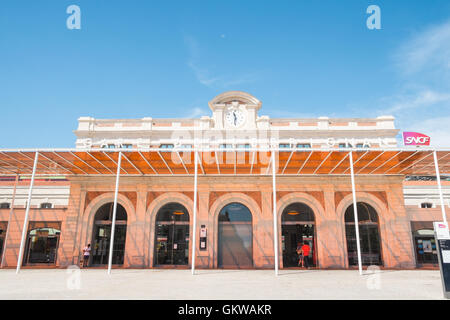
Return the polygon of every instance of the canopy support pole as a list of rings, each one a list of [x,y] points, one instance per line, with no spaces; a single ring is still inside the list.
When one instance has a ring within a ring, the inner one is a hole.
[[[29,189],[28,198],[26,205],[26,209],[24,221],[23,225],[21,241],[18,258],[16,272],[17,275],[20,272],[23,256],[25,240],[26,239],[28,223],[30,207],[31,207],[31,201],[34,182],[35,176],[38,160],[39,152],[36,152],[34,161],[33,168],[30,185]]]
[[[275,158],[275,152],[276,151],[272,150],[272,171],[273,203],[273,221],[274,243],[274,261],[275,275],[278,276],[278,239],[277,223],[277,219],[276,186],[276,179]]]
[[[115,188],[113,211],[112,221],[111,232],[110,244],[108,262],[108,273],[110,276],[111,272],[112,265],[113,247],[114,243],[115,227],[116,221],[117,203],[119,184],[121,165],[122,152],[120,151],[119,151],[117,167],[116,181]]]
[[[436,174],[438,187],[440,200],[441,206],[442,215],[443,221],[446,225],[448,224],[447,221],[446,215],[444,202],[442,188],[441,184],[440,175],[437,157],[436,151],[433,151],[434,161]]]
[[[19,178],[19,174],[16,174],[15,184],[14,185],[12,197],[10,212],[8,219],[8,223],[6,232],[3,246],[3,250],[1,260],[1,268],[5,267],[4,266],[5,256],[7,245],[7,240],[8,242],[10,228],[14,205],[15,201],[17,185]],[[0,249],[1,251],[1,247]]]
[[[197,192],[198,186],[197,188],[198,168],[198,155],[197,150],[194,155],[195,170],[194,175],[194,191],[193,212],[193,223],[192,244],[192,250],[191,267],[191,271],[193,276],[195,273],[195,267],[196,245],[196,241],[197,233],[196,235],[197,213]]]
[[[359,274],[362,275],[362,269],[361,252],[360,245],[359,228],[358,215],[356,197],[355,184],[354,175],[353,162],[352,151],[350,151],[349,154],[349,158],[351,173],[351,182],[352,186],[353,204],[354,214],[355,228],[356,236],[357,248],[358,262]]]

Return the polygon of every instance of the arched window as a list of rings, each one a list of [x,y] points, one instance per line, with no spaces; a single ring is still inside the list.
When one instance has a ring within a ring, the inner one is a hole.
[[[314,213],[312,209],[307,205],[303,203],[298,202],[288,205],[283,211],[282,218],[282,222],[301,222],[299,221],[308,222],[314,222]]]
[[[187,265],[189,260],[189,215],[187,209],[182,205],[178,203],[168,203],[159,210],[156,217],[156,221],[154,257],[155,265]]]
[[[313,266],[317,265],[316,256],[315,225],[314,211],[307,205],[300,202],[296,202],[289,205],[283,210],[281,218],[281,233],[282,231],[281,247],[283,255],[283,267],[297,267],[299,264],[299,256],[297,252],[297,247],[300,245],[307,244],[311,249],[307,258],[307,266]]]
[[[222,208],[218,217],[218,267],[242,268],[253,267],[253,250],[252,219],[252,215],[249,209],[244,205],[240,203],[230,203]]]
[[[113,203],[107,203],[100,207],[95,214],[94,222],[93,235],[91,249],[92,254],[90,264],[95,265],[103,265],[108,264],[113,214]],[[125,245],[127,224],[127,214],[125,208],[117,202],[116,219],[115,232],[113,250],[112,263],[119,265],[123,264],[124,260]]]
[[[377,212],[373,207],[366,203],[362,202],[357,202],[358,220],[362,265],[382,265],[381,252],[381,244],[379,232],[379,224]],[[347,248],[349,265],[358,265],[358,260],[356,240],[356,233],[354,215],[353,204],[347,208],[345,215],[345,224],[347,244]]]

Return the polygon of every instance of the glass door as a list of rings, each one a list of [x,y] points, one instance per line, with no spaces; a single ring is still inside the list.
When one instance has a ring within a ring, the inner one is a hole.
[[[282,243],[283,263],[283,267],[298,267],[299,257],[296,251],[298,244],[301,243],[308,244],[311,249],[309,255],[309,266],[316,266],[315,252],[314,231],[314,223],[301,224],[289,222],[285,222],[282,226]]]
[[[91,265],[101,265],[108,264],[110,246],[111,228],[111,224],[100,224],[95,226],[94,241],[91,251],[92,253],[92,258]],[[115,231],[113,250],[112,264],[123,264],[124,260],[125,245],[126,235],[126,225],[120,225],[116,224]]]
[[[218,266],[222,268],[250,268],[253,266],[252,247],[252,222],[231,222],[219,221],[218,248]]]
[[[188,265],[189,249],[189,222],[178,221],[166,222],[157,222],[156,229],[156,241],[155,246],[156,250],[155,259],[155,265]]]
[[[360,222],[359,225],[360,245],[362,265],[382,265],[381,257],[380,238],[379,239],[378,225],[377,223],[365,222]],[[355,223],[346,223],[346,227],[347,247],[348,253],[349,265],[357,265],[358,263]]]
[[[4,244],[6,235],[7,227],[7,222],[0,222],[0,263],[3,256]]]

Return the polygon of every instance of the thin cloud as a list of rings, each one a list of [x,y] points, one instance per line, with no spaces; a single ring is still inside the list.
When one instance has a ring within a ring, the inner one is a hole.
[[[448,125],[450,118],[450,20],[439,25],[435,25],[416,33],[399,45],[394,52],[392,66],[397,73],[398,79],[402,85],[396,94],[380,99],[380,104],[385,107],[378,108],[378,114],[387,114],[394,115],[400,128],[406,131],[417,131],[427,134],[432,138],[431,142],[433,146],[444,147],[450,147],[450,132]]]
[[[444,93],[431,90],[427,89],[417,93],[409,94],[404,94],[396,95],[395,97],[385,98],[384,101],[391,105],[389,108],[379,111],[379,113],[384,114],[397,114],[411,109],[428,108],[434,106],[440,103],[450,102],[450,93]]]
[[[200,118],[200,117],[205,115],[209,115],[210,112],[207,111],[202,108],[198,107],[195,107],[190,110],[189,111],[186,116],[188,118]]]
[[[214,75],[212,71],[205,65],[205,59],[202,58],[200,46],[196,39],[191,36],[184,36],[184,42],[188,51],[188,56],[187,65],[193,72],[196,78],[201,84],[210,88],[216,88],[223,89],[256,81],[259,77],[254,74],[239,74],[231,76],[229,75]],[[224,34],[222,38],[226,37]]]
[[[194,73],[198,81],[202,84],[208,87],[211,87],[221,79],[217,77],[211,77],[208,70],[204,68],[197,66],[192,60],[187,62],[187,64]]]
[[[403,75],[408,76],[421,72],[427,73],[431,71],[440,73],[449,74],[450,70],[450,21],[449,21],[442,24],[431,27],[417,34],[399,47],[394,56],[396,63]]]

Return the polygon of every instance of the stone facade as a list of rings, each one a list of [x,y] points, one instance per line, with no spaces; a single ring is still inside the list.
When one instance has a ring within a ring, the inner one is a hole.
[[[272,186],[270,177],[201,177],[198,183],[198,204],[197,231],[200,225],[206,225],[208,232],[207,251],[197,251],[196,268],[217,268],[217,235],[218,213],[221,208],[230,202],[239,202],[247,206],[252,213],[253,237],[253,259],[255,268],[274,268],[274,254],[272,204]],[[279,177],[277,181],[278,239],[281,239],[281,214],[286,206],[294,202],[306,203],[314,211],[317,245],[317,259],[319,268],[348,268],[348,264],[345,235],[344,212],[352,204],[351,185],[348,177]],[[118,201],[125,209],[128,215],[124,268],[153,268],[155,218],[156,214],[164,204],[176,201],[185,206],[189,212],[191,229],[193,207],[192,178],[148,177],[138,178],[122,177]],[[78,263],[83,246],[91,241],[93,229],[93,217],[100,206],[114,200],[114,178],[86,178],[71,178],[69,205],[63,209],[32,209],[29,221],[60,221],[62,225],[56,267],[63,267]],[[357,196],[358,200],[369,204],[378,212],[383,264],[385,268],[411,268],[415,266],[411,237],[410,223],[411,215],[416,219],[430,219],[414,212],[407,212],[403,202],[402,177],[356,177],[356,183],[358,187]],[[24,214],[24,208],[16,208],[10,226],[5,265],[11,267],[16,265]],[[0,210],[0,221],[8,221],[8,210]],[[431,218],[440,219],[437,211]],[[281,253],[279,260],[283,268]]]
[[[204,116],[199,119],[155,119],[149,118],[125,120],[116,119],[106,120],[80,117],[76,144],[77,148],[128,146],[132,148],[160,147],[164,144],[215,147],[221,144],[263,146],[272,144],[271,139],[276,137],[276,144],[294,146],[305,143],[309,149],[337,147],[342,143],[361,144],[365,147],[397,147],[394,119],[388,116],[371,119],[331,119],[324,117],[313,119],[271,119],[266,116],[257,116],[262,103],[250,94],[234,91],[219,95],[209,103],[213,116]],[[273,200],[272,177],[261,175],[248,176],[231,175],[203,176],[198,177],[196,268],[218,268],[218,218],[220,210],[228,204],[237,202],[246,206],[252,214],[252,226],[253,268],[274,268]],[[375,209],[379,220],[378,229],[381,245],[382,266],[386,268],[414,268],[416,264],[411,227],[413,221],[440,221],[441,213],[434,182],[405,182],[403,176],[361,175],[356,177],[357,201],[366,203]],[[93,239],[94,217],[101,205],[114,202],[115,177],[72,176],[65,179],[36,180],[31,206],[29,222],[59,222],[61,228],[55,263],[49,267],[66,267],[80,262],[83,247]],[[282,247],[281,218],[283,211],[288,205],[298,202],[306,204],[314,213],[316,250],[315,257],[319,268],[349,268],[344,213],[352,203],[352,190],[349,176],[302,175],[277,177],[277,216],[278,248]],[[177,202],[185,207],[189,215],[190,242],[192,244],[194,192],[193,176],[121,176],[118,201],[127,213],[124,268],[154,268],[156,217],[158,210],[168,203]],[[0,223],[8,223],[3,263],[4,267],[16,267],[23,225],[29,180],[20,180],[16,187],[14,208],[0,208]],[[12,204],[15,181],[0,181],[0,203]],[[207,250],[198,250],[198,231],[203,224],[207,228]],[[450,182],[443,182],[446,201],[450,198]],[[420,208],[423,201],[433,203],[431,208]],[[278,262],[283,269],[283,253],[279,250]],[[192,258],[192,246],[189,245],[189,266]],[[44,203],[51,203],[51,208],[39,208]],[[334,145],[330,145],[330,138],[334,139]]]
[[[237,91],[230,91],[219,95],[208,103],[212,113],[196,119],[155,119],[151,118],[133,119],[97,119],[90,117],[81,117],[75,133],[77,137],[76,148],[114,148],[118,147],[141,148],[158,147],[165,144],[171,144],[175,146],[192,145],[206,147],[217,147],[222,144],[237,145],[246,144],[263,147],[273,142],[294,147],[298,144],[308,144],[311,148],[337,147],[344,143],[369,147],[381,147],[385,148],[397,146],[396,136],[399,131],[394,124],[394,116],[382,116],[375,118],[336,118],[322,117],[309,119],[301,118],[276,118],[272,119],[264,115],[259,116],[258,113],[262,106],[262,102],[248,93]],[[239,122],[233,122],[235,114],[239,118]]]

